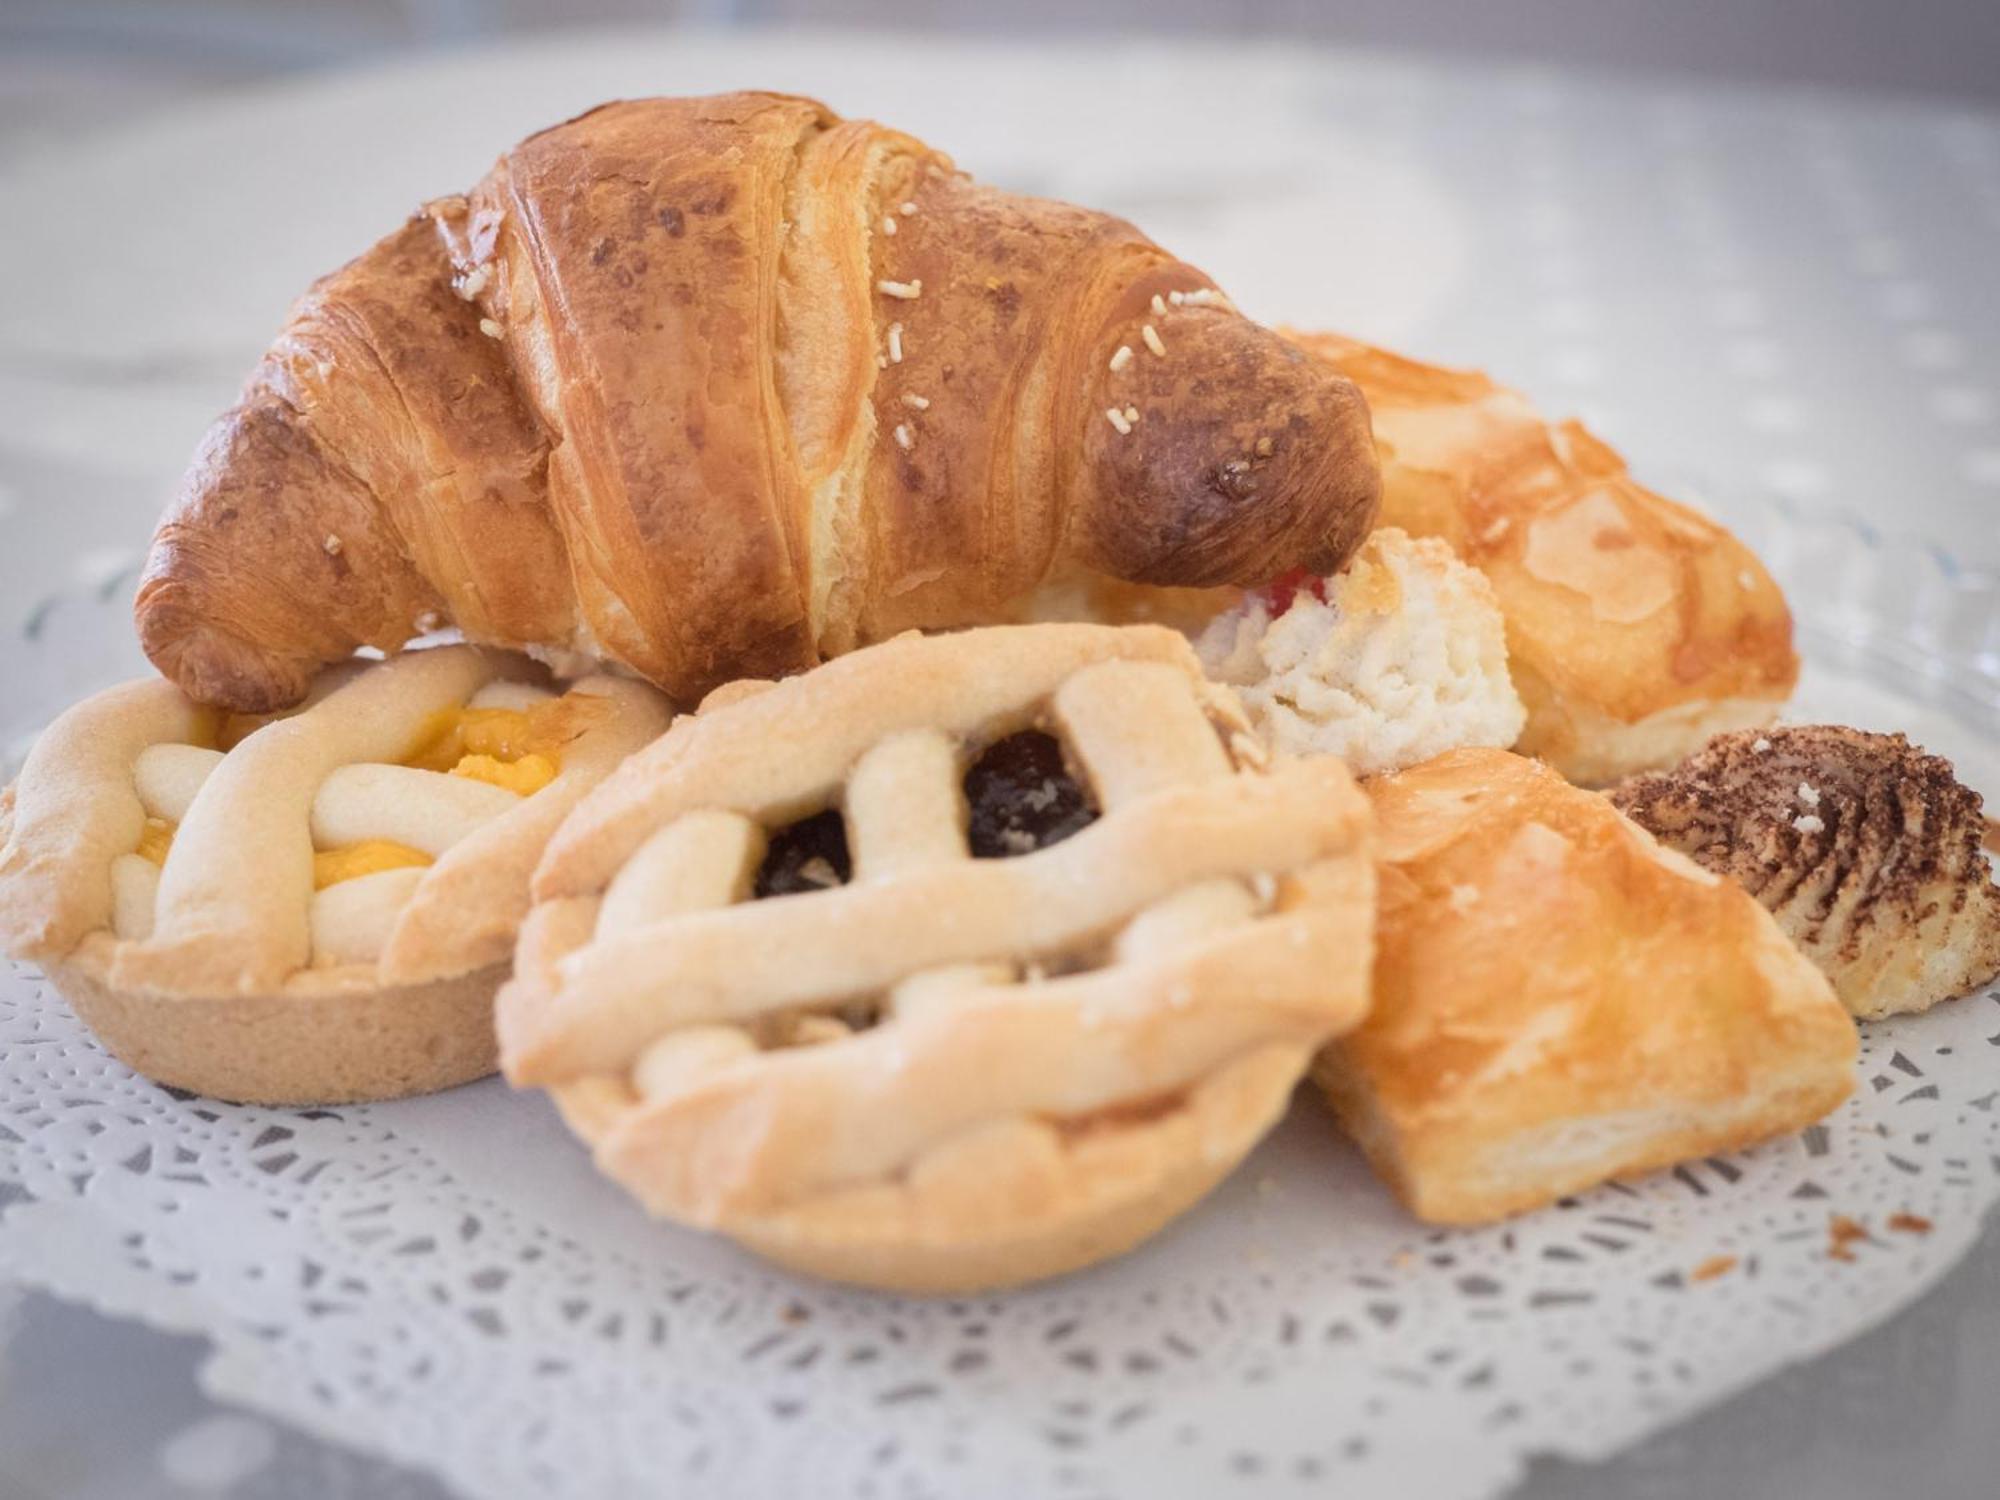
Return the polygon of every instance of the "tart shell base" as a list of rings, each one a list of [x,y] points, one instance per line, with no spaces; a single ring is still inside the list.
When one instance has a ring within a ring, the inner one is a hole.
[[[1185,1212],[1235,1169],[1286,1111],[1307,1063],[1306,1050],[1271,1044],[1238,1059],[1200,1088],[1188,1103],[1151,1125],[1125,1131],[1103,1151],[1073,1152],[1058,1182],[1000,1179],[985,1183],[966,1201],[924,1212],[902,1190],[867,1190],[849,1197],[836,1193],[774,1215],[746,1217],[729,1228],[744,1246],[793,1272],[851,1285],[915,1295],[967,1295],[1065,1275],[1132,1250]]]
[[[310,973],[278,993],[211,997],[165,996],[112,988],[99,944],[93,939],[67,959],[44,964],[46,975],[105,1047],[125,1065],[161,1084],[232,1102],[272,1105],[322,1105],[384,1100],[438,1091],[484,1077],[497,1067],[491,1000],[508,969],[505,964],[422,983],[386,987],[333,972]]]

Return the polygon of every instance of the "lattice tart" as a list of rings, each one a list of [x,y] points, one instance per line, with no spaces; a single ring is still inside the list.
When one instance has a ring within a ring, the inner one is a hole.
[[[455,645],[327,671],[299,711],[274,719],[218,718],[163,681],[128,682],[73,707],[43,735],[0,803],[0,940],[18,958],[39,963],[108,1048],[130,1066],[162,1082],[231,1100],[296,1103],[391,1097],[449,1086],[492,1071],[491,1004],[528,902],[529,874],[561,817],[625,756],[665,728],[668,710],[651,688],[599,676],[558,694],[527,658]]]
[[[1279,1117],[1316,1046],[1358,1022],[1366,1007],[1374,906],[1367,803],[1334,759],[1267,764],[1228,691],[1206,683],[1185,640],[1159,627],[1035,625],[891,640],[782,683],[726,687],[587,797],[550,843],[499,1013],[503,1068],[516,1085],[546,1085],[605,1170],[656,1214],[725,1233],[790,1267],[851,1282],[926,1292],[996,1286],[1064,1272],[1130,1247],[1196,1201]]]

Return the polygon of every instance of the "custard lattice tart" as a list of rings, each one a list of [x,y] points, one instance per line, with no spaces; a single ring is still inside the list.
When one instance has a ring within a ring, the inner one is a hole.
[[[1275,1122],[1317,1046],[1357,1022],[1366,1007],[1374,896],[1366,802],[1337,760],[1267,763],[1229,692],[1207,683],[1183,638],[1157,627],[1037,625],[895,639],[784,682],[726,687],[587,797],[551,842],[499,1014],[504,1069],[515,1084],[547,1086],[606,1171],[656,1214],[722,1232],[791,1267],[842,1280],[926,1292],[1000,1285],[1063,1272],[1128,1248],[1200,1198]]]
[[[666,705],[649,687],[594,677],[558,694],[527,658],[453,645],[327,671],[301,710],[271,720],[218,718],[163,681],[138,681],[107,690],[64,714],[38,741],[0,811],[0,939],[16,957],[40,964],[110,1051],[160,1082],[223,1098],[270,1103],[321,1103],[402,1095],[449,1086],[492,1071],[491,996],[505,972],[535,862],[561,817],[621,759],[666,727]]]

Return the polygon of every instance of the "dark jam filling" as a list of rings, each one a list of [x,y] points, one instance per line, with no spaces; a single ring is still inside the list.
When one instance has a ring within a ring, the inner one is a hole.
[[[757,898],[803,893],[828,889],[846,883],[851,876],[851,859],[843,818],[838,809],[831,809],[785,827],[769,837],[765,858],[757,871],[754,889]]]
[[[969,843],[975,858],[1001,858],[1033,852],[1064,840],[1094,821],[1098,814],[1088,795],[1066,766],[1059,741],[1044,732],[1026,731],[995,742],[968,770],[963,784],[970,812]]]

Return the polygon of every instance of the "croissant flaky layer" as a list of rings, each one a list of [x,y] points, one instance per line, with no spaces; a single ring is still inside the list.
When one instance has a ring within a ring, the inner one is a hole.
[[[776,675],[902,629],[989,621],[1050,581],[1099,575],[1144,584],[1210,586],[1338,567],[1372,524],[1380,486],[1365,405],[1348,379],[1239,315],[1202,275],[1111,216],[979,186],[914,138],[789,96],[741,94],[612,103],[523,141],[467,195],[442,199],[305,294],[234,408],[211,429],[157,535],[135,609],[145,650],[196,699],[256,711],[297,701],[317,666],[451,622],[480,641],[583,652],[620,661],[685,700],[730,677]]]

